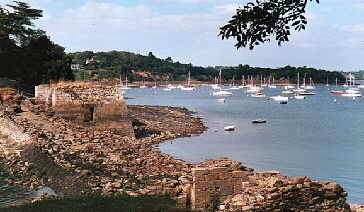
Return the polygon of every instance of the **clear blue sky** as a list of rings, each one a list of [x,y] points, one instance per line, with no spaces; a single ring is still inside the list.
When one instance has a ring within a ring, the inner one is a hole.
[[[297,66],[307,66],[332,70],[344,70],[348,71],[364,69],[364,0],[322,0],[320,4],[310,3],[308,10],[309,23],[305,32],[295,33],[290,42],[280,47],[274,42],[259,47],[252,51],[245,49],[235,50],[232,41],[221,40],[218,36],[218,27],[226,22],[233,14],[236,7],[248,2],[245,0],[105,0],[26,0],[33,7],[44,10],[44,17],[36,22],[37,26],[47,31],[52,40],[65,47],[68,52],[88,50],[97,51],[122,50],[145,54],[151,51],[157,56],[162,58],[171,57],[176,61],[206,66],[211,65],[227,65],[248,64],[252,66],[277,67],[288,65]],[[0,0],[1,5],[11,2],[8,0]]]

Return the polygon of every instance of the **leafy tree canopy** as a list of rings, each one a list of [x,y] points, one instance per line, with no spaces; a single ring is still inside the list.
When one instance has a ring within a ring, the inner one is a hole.
[[[0,77],[6,77],[18,80],[25,87],[32,86],[41,83],[46,83],[51,80],[68,79],[73,79],[73,75],[70,68],[71,60],[64,52],[64,48],[54,43],[46,36],[46,32],[34,27],[33,21],[42,17],[42,10],[32,8],[26,3],[14,0],[13,4],[4,5],[0,5],[0,60],[2,63],[2,70],[0,73]]]
[[[223,39],[235,38],[236,42],[235,47],[239,48],[244,47],[248,47],[252,50],[256,46],[271,40],[273,38],[278,41],[278,45],[280,45],[284,42],[289,41],[289,37],[291,34],[291,29],[298,31],[304,30],[307,23],[307,20],[305,14],[306,10],[305,10],[308,3],[314,1],[319,3],[319,0],[255,0],[255,2],[249,2],[244,6],[237,8],[236,13],[227,24],[221,27],[219,36]]]
[[[37,9],[33,9],[26,3],[18,1],[14,1],[15,5],[6,4],[7,8],[0,5],[0,38],[4,39],[9,38],[19,43],[26,41],[28,39],[34,35],[44,34],[44,32],[39,30],[34,29],[33,21],[42,17],[42,11]]]

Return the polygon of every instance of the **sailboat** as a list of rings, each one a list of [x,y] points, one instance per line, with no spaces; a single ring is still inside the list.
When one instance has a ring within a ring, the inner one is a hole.
[[[229,96],[233,95],[232,93],[221,89],[219,85],[220,85],[222,76],[221,69],[219,73],[218,86],[219,87],[218,91],[215,91],[211,94],[214,96]]]
[[[258,93],[251,94],[251,97],[259,98],[263,98],[267,96],[266,95],[260,92],[256,92]]]
[[[190,86],[190,72],[189,70],[188,77],[187,87],[183,87],[183,86],[179,88],[182,90],[187,91],[191,91],[195,90],[195,88]]]
[[[360,89],[359,88],[355,88],[353,87],[355,83],[354,80],[355,82],[355,78],[350,72],[349,77],[349,84],[350,88],[346,90],[344,94],[342,94],[342,96],[347,97],[351,97],[355,98],[356,97],[360,97],[362,96],[360,92]]]
[[[269,80],[268,88],[277,88],[277,85],[276,87],[274,80],[274,76],[273,79],[273,84],[270,84],[270,77]]]
[[[288,97],[280,96],[275,96],[271,97],[272,100],[278,102],[283,103],[284,104],[288,102],[289,98]]]
[[[261,87],[267,87],[268,85],[266,84],[266,80],[264,76],[264,78],[261,76]],[[263,79],[263,83],[262,81],[262,77]]]
[[[128,86],[128,79],[126,75],[126,79],[125,82],[126,80],[125,87],[120,88],[123,90],[127,90],[131,88],[129,87]]]
[[[343,87],[349,87],[348,82],[347,76],[345,76],[345,85],[344,83]]]
[[[303,92],[306,90],[301,88],[300,89],[299,78],[299,73],[298,71],[297,82],[297,88],[295,89],[293,89],[293,91],[299,93],[299,92]]]
[[[298,100],[301,100],[305,99],[305,96],[301,95],[297,94],[299,95],[295,95],[294,98]]]
[[[294,89],[294,87],[295,86],[291,85],[290,86],[289,79],[288,77],[287,84],[288,85],[284,86],[284,89],[289,90],[290,89]]]
[[[311,76],[310,79],[310,84],[306,86],[304,86],[304,89],[308,90],[312,90],[316,88],[315,87],[313,84]]]
[[[262,91],[263,89],[262,87],[256,86],[254,85],[253,76],[251,79],[251,85],[247,90],[246,92],[249,93],[258,93]],[[261,83],[262,85],[262,82]]]
[[[235,86],[234,82],[235,84],[235,81],[234,76],[232,80],[232,86],[228,89],[231,90],[239,90],[240,88],[241,87]]]
[[[240,86],[238,87],[241,88],[246,88],[247,87],[245,81],[245,77],[243,74],[242,78],[242,82]]]
[[[331,90],[330,93],[335,94],[344,94],[345,92],[341,90]],[[336,77],[336,89],[338,85],[338,80]]]

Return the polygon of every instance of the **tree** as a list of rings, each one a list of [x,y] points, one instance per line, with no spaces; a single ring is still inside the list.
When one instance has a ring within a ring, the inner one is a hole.
[[[27,40],[34,35],[39,34],[43,32],[32,28],[35,26],[31,22],[42,17],[42,10],[34,9],[30,8],[30,6],[26,3],[18,1],[14,1],[15,5],[6,4],[9,9],[5,8],[0,5],[0,39],[10,39],[14,41],[19,44]]]
[[[318,4],[320,0],[255,0],[255,2],[248,2],[245,6],[237,8],[236,13],[227,24],[221,27],[219,36],[223,39],[228,39],[232,36],[236,41],[235,47],[239,48],[244,47],[248,47],[252,50],[256,46],[271,40],[272,37],[278,41],[278,45],[288,41],[291,34],[291,28],[297,31],[304,30],[307,23],[307,20],[305,16],[305,10],[308,2],[316,1]]]
[[[63,47],[55,44],[46,36],[46,32],[35,28],[32,22],[42,16],[42,11],[37,9],[32,9],[28,4],[18,1],[14,1],[14,5],[6,5],[6,8],[0,5],[0,61],[2,61],[2,70],[0,73],[0,77],[6,77],[18,80],[25,87],[32,86],[41,83],[46,83],[52,80],[69,79],[73,79],[73,75],[70,68],[71,60],[65,53]]]
[[[170,57],[168,57],[164,60],[168,63],[173,63],[173,59]]]

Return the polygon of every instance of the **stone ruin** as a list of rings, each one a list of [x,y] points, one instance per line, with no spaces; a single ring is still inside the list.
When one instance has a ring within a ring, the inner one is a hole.
[[[0,103],[4,105],[19,105],[21,98],[21,97],[16,89],[8,87],[3,87],[5,88],[0,88]]]
[[[334,212],[339,211],[350,211],[350,207],[346,202],[347,194],[339,184],[326,181],[320,182],[314,181],[307,177],[289,177],[282,175],[279,171],[259,172],[252,172],[254,171],[241,165],[234,165],[234,161],[229,161],[234,166],[223,164],[214,164],[207,166],[192,168],[192,174],[193,180],[191,185],[179,198],[179,207],[189,207],[194,210],[208,210],[224,212],[259,211],[330,211]],[[223,161],[227,162],[230,160],[220,160],[219,162]]]
[[[40,85],[35,87],[35,101],[51,106],[55,114],[73,123],[89,127],[94,127],[100,129],[111,129],[115,132],[122,135],[134,137],[134,134],[132,124],[128,117],[128,111],[126,102],[122,98],[122,91],[120,86],[110,85],[94,82],[75,82],[71,83],[63,83]]]

